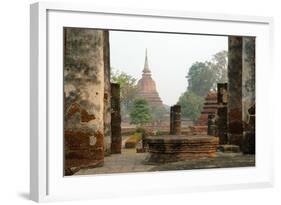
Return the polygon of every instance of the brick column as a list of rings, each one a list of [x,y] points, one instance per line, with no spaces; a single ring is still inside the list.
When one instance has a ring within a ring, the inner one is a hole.
[[[243,134],[242,111],[242,64],[243,58],[242,60],[243,46],[243,38],[238,36],[229,36],[228,41],[228,83],[228,102],[227,106],[228,120],[228,143],[240,146],[242,145]]]
[[[103,45],[105,32],[100,30],[75,28],[65,28],[64,31],[64,114],[64,165],[65,175],[70,175],[81,167],[91,167],[102,166],[104,161],[104,123],[103,118],[104,96],[104,66]]]
[[[227,95],[228,97],[227,90],[227,83],[218,83],[217,86],[217,100],[218,104],[217,115],[216,123],[217,127],[217,132],[216,134],[219,138],[219,144],[227,144],[228,140],[227,139]]]
[[[181,106],[179,105],[175,105],[171,107],[170,120],[170,134],[175,135],[180,135],[181,133]]]
[[[174,105],[174,129],[175,135],[180,135],[181,133],[181,106],[179,105]]]
[[[111,96],[110,75],[110,55],[109,36],[109,32],[105,30],[104,37],[104,44],[103,42],[104,50],[103,48],[104,52],[103,51],[104,57],[104,114],[103,112],[104,118],[104,151],[106,156],[110,155],[111,151],[111,101],[110,94]]]
[[[243,37],[243,64],[242,87],[242,95],[243,93],[242,102],[242,116],[244,128],[243,129],[243,143],[241,148],[244,153],[251,154],[255,154],[255,37]]]
[[[111,153],[114,154],[121,153],[122,142],[121,129],[121,123],[120,104],[120,85],[115,83],[111,83]]]
[[[174,112],[173,114],[174,110],[174,106],[171,106],[170,109],[170,134],[173,134],[174,130],[174,122],[173,124],[174,120],[173,117],[174,119]]]

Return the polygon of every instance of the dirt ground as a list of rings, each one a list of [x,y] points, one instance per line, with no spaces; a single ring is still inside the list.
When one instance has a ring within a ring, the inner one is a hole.
[[[146,160],[149,155],[148,153],[136,153],[136,149],[126,149],[122,148],[122,154],[115,154],[105,157],[105,162],[103,167],[100,167],[88,169],[82,169],[75,173],[75,175],[86,175],[101,174],[120,173],[139,172],[158,171],[181,170],[200,169],[219,168],[242,167],[248,167],[255,166],[255,155],[243,155],[240,153],[224,153],[218,152],[217,157],[213,158],[209,158],[193,160],[182,161],[170,163],[150,165],[146,165]]]

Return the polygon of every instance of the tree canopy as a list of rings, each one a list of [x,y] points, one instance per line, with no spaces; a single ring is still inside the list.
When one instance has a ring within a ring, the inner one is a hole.
[[[177,104],[180,105],[181,105],[181,112],[182,116],[190,119],[194,121],[198,118],[201,112],[203,106],[204,100],[204,98],[197,95],[189,91],[185,91],[180,97]]]
[[[187,90],[180,96],[177,104],[181,105],[182,109],[182,116],[191,119],[195,121],[199,116],[203,107],[204,99],[210,90],[217,90],[217,83],[223,83],[227,82],[227,75],[228,57],[227,51],[222,51],[213,55],[212,59],[208,61],[202,62],[197,62],[193,63],[189,69],[187,77],[188,83]]]
[[[208,92],[213,86],[214,82],[214,78],[215,78],[214,74],[208,65],[208,62],[196,62],[190,67],[187,78],[188,80],[188,91],[192,92],[197,95],[202,97],[206,95]]]
[[[118,83],[120,86],[120,95],[121,111],[123,115],[125,115],[129,114],[129,112],[132,106],[133,102],[136,97],[137,93],[137,80],[131,76],[125,73],[118,70],[112,68],[111,71],[111,82]]]
[[[222,51],[217,53],[216,53],[210,61],[200,62],[195,62],[189,69],[188,76],[187,74],[188,86],[188,91],[192,92],[197,95],[203,97],[205,97],[210,90],[216,90],[217,87],[217,83],[220,83],[227,82],[227,63],[228,65],[227,51]]]

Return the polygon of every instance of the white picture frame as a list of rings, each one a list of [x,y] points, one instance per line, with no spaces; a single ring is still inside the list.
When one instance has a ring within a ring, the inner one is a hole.
[[[30,198],[36,202],[45,201],[81,199],[91,199],[107,197],[151,194],[176,193],[195,191],[215,190],[273,186],[273,136],[271,125],[272,114],[263,108],[272,106],[269,98],[273,95],[270,82],[270,77],[273,70],[272,62],[273,38],[273,19],[269,17],[263,17],[177,11],[166,11],[113,8],[99,8],[94,5],[63,3],[40,3],[31,4],[30,21],[30,94],[30,116],[31,121],[30,134]],[[256,131],[257,135],[256,146],[256,166],[251,168],[230,168],[198,170],[120,174],[69,177],[64,177],[62,168],[63,164],[62,127],[62,107],[56,105],[62,105],[62,65],[62,26],[76,27],[148,31],[153,31],[218,35],[256,36],[256,88],[257,114]]]

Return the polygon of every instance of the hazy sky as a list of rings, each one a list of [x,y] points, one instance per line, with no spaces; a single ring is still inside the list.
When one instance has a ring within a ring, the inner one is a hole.
[[[112,67],[125,72],[131,75],[138,80],[141,78],[145,57],[145,50],[147,47],[148,53],[148,59],[149,67],[152,73],[152,77],[156,83],[156,86],[160,96],[164,104],[171,105],[176,104],[179,97],[186,89],[188,84],[186,77],[189,68],[195,61],[201,61],[210,60],[214,54],[222,50],[227,50],[227,37],[217,36],[194,35],[180,34],[171,34],[139,32],[110,31],[110,58]]]

